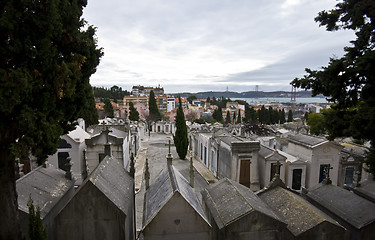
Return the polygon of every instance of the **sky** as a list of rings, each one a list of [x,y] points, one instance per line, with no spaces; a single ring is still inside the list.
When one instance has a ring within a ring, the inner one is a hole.
[[[98,46],[104,48],[104,54],[96,73],[91,76],[90,85],[108,87],[116,85],[129,91],[135,85],[155,87],[160,85],[167,93],[213,91],[234,91],[238,92],[253,91],[257,88],[260,91],[291,91],[290,82],[297,77],[303,77],[305,68],[317,70],[327,65],[330,57],[341,57],[344,53],[343,48],[350,45],[349,41],[355,38],[354,32],[347,31],[328,32],[314,20],[319,11],[333,9],[337,1],[332,0],[180,0],[89,0],[83,16],[88,23],[97,27]]]

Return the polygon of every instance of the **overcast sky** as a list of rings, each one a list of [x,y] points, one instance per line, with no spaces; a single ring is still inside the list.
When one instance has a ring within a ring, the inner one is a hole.
[[[316,69],[327,65],[330,57],[339,57],[343,55],[343,47],[349,45],[349,41],[355,37],[351,31],[328,32],[313,20],[319,11],[332,9],[338,1],[332,0],[129,0],[89,0],[88,5],[84,10],[84,18],[92,25],[97,27],[98,45],[104,48],[104,55],[96,73],[91,78],[91,85],[109,87],[116,85],[128,90],[134,85],[154,86],[161,85],[167,93],[181,92],[218,91],[234,91],[241,92],[254,90],[257,84],[260,91],[275,91],[279,90],[290,91],[291,87],[289,83],[296,77],[303,77],[305,67]]]

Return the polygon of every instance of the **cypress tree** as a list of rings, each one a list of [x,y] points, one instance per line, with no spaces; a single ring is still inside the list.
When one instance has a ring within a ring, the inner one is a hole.
[[[174,137],[174,143],[178,154],[180,159],[185,159],[185,158],[187,154],[188,144],[187,128],[184,113],[182,107],[181,99],[179,96],[179,106],[177,112],[175,125],[176,127],[176,131]]]
[[[105,98],[104,101],[104,110],[106,114],[107,117],[114,117],[114,110],[111,102],[109,98]]]
[[[241,113],[239,109],[237,119],[237,123],[241,123],[242,121]]]
[[[46,230],[43,225],[43,223],[40,216],[40,208],[38,205],[35,209],[33,202],[30,195],[29,200],[27,206],[28,206],[29,214],[29,223],[28,227],[29,233],[29,239],[32,240],[46,240],[47,238],[47,234]]]
[[[47,1],[28,1],[1,1],[0,28],[1,49],[0,68],[0,101],[2,106],[0,110],[0,187],[1,191],[0,204],[0,239],[22,239],[19,224],[15,178],[15,158],[26,159],[31,154],[37,158],[40,165],[48,155],[55,153],[60,141],[60,136],[74,129],[77,118],[83,118],[93,124],[97,119],[95,104],[89,80],[91,75],[95,72],[103,50],[97,47],[95,33],[95,27],[89,25],[81,16],[88,1],[51,0]]]
[[[155,97],[154,92],[153,90],[150,91],[149,102],[149,116],[151,121],[156,121],[161,120],[161,116],[158,109]]]
[[[227,124],[231,123],[231,118],[230,114],[231,116],[229,109],[226,114],[226,118],[225,123]]]
[[[129,120],[134,121],[138,121],[139,119],[139,113],[135,108],[133,103],[131,101],[129,104]]]

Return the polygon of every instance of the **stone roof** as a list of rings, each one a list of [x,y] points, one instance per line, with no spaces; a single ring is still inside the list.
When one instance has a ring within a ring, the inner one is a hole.
[[[367,155],[368,149],[366,147],[351,143],[348,143],[346,142],[341,144],[344,148],[343,147],[342,151],[347,153],[356,155],[361,157],[365,157],[366,153]]]
[[[289,135],[288,140],[291,142],[311,148],[313,148],[321,144],[329,141],[323,138],[318,137],[314,136],[299,134],[300,135],[290,136]]]
[[[284,222],[287,223],[287,227],[294,236],[298,236],[303,233],[315,227],[324,222],[329,222],[338,226],[341,227],[337,222],[294,192],[279,186],[271,189],[267,189],[264,191],[259,193],[258,196],[276,213],[277,213]]]
[[[171,165],[167,165],[167,168],[162,171],[153,183],[146,192],[144,198],[143,225],[143,230],[161,210],[166,203],[172,198],[174,194],[178,192],[195,211],[209,224],[201,205],[195,192],[188,182],[179,171],[175,169],[175,167]]]
[[[99,163],[99,165],[94,170],[91,174],[82,185],[81,188],[90,181],[99,190],[115,205],[123,212],[127,215],[129,207],[132,203],[133,189],[134,180],[117,159],[107,156]]]
[[[358,186],[354,188],[354,192],[359,195],[373,202],[375,202],[375,181],[371,178],[362,182],[361,181],[359,188]]]
[[[18,197],[18,209],[28,214],[28,208],[27,204],[29,200],[30,195],[35,206],[39,205],[40,209],[41,218],[43,218],[47,215],[60,199],[74,185],[74,181],[65,178],[65,171],[60,170],[51,166],[46,168],[42,167],[39,167],[29,173],[16,181],[16,186]]]
[[[337,186],[330,184],[326,184],[322,182],[314,187],[309,189],[306,195],[307,197],[350,224],[356,228],[360,229],[375,221],[375,203],[369,201],[359,196],[352,192]]]
[[[268,147],[261,144],[260,145],[260,149],[258,153],[261,156],[265,159],[267,160],[276,161],[285,161],[287,158],[281,154],[277,151],[273,149]]]
[[[236,182],[226,178],[225,178],[210,186],[202,191],[202,196],[210,211],[219,229],[221,229],[229,225],[234,222],[239,221],[243,217],[255,211],[261,213],[279,221],[281,221],[279,217],[257,196],[248,188]]]

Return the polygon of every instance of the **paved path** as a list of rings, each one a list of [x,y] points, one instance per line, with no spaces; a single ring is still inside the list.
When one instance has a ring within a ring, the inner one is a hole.
[[[136,223],[137,231],[141,230],[142,226],[143,208],[143,203],[145,190],[144,177],[144,168],[146,157],[148,159],[150,174],[150,184],[151,186],[159,174],[167,165],[166,157],[168,153],[168,139],[173,143],[172,136],[167,134],[162,134],[152,133],[149,139],[147,136],[142,142],[141,146],[137,154],[135,166],[136,170],[135,177],[135,185],[138,190],[136,196]],[[196,169],[195,174],[195,186],[194,190],[201,201],[201,196],[200,191],[207,186],[209,182],[215,181],[215,177],[199,162],[193,159],[193,165]],[[173,166],[189,181],[189,166],[190,164],[188,160],[183,160],[179,159],[175,147],[171,145],[171,153],[173,157]],[[187,159],[191,158],[187,156]]]

